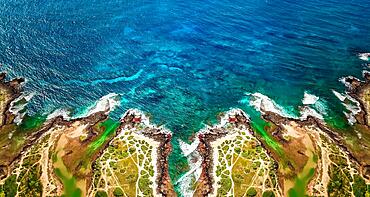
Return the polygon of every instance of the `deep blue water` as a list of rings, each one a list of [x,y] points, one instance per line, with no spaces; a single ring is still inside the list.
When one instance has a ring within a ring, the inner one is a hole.
[[[12,76],[21,76],[27,78],[26,90],[38,93],[30,105],[33,112],[47,112],[62,107],[76,107],[87,106],[102,96],[112,92],[120,93],[125,101],[117,114],[128,108],[135,107],[151,113],[157,122],[164,123],[177,134],[186,136],[214,118],[216,114],[232,107],[246,107],[239,103],[246,92],[260,92],[267,95],[283,106],[297,107],[301,102],[304,90],[308,90],[326,100],[334,111],[337,102],[330,90],[335,89],[343,91],[343,86],[337,81],[339,77],[350,75],[360,76],[365,65],[355,56],[357,52],[370,51],[370,1],[360,0],[331,0],[327,1],[315,0],[295,1],[263,0],[201,0],[178,1],[180,0],[123,1],[113,0],[109,1],[17,0],[0,0],[0,62],[4,64],[3,70],[7,70]]]

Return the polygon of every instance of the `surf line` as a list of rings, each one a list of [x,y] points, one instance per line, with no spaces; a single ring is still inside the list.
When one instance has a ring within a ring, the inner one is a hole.
[[[75,84],[79,84],[84,86],[93,85],[97,85],[101,83],[107,83],[111,84],[119,82],[132,81],[137,79],[140,77],[144,70],[142,69],[141,68],[138,72],[131,76],[125,77],[127,76],[123,76],[111,79],[97,79],[90,82],[79,80],[75,80],[75,79],[67,81],[68,84],[75,83]]]

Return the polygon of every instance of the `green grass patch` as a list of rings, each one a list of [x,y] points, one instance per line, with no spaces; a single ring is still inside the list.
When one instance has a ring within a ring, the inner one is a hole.
[[[6,196],[14,196],[16,195],[18,186],[17,187],[16,180],[16,175],[12,175],[8,177],[5,181],[3,186],[2,187],[3,192],[5,195]]]
[[[354,175],[354,181],[352,186],[354,195],[357,197],[365,196],[367,192],[368,193],[370,194],[370,190],[369,192],[365,181],[360,175]]]
[[[95,197],[108,197],[108,195],[106,191],[100,190],[96,192]]]

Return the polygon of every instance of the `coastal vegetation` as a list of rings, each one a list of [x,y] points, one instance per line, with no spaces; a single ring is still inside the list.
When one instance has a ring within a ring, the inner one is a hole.
[[[158,146],[158,142],[153,141],[146,137],[138,135],[136,130],[141,128],[139,126],[132,129],[122,129],[116,137],[111,141],[109,145],[102,154],[96,161],[93,167],[94,171],[93,180],[92,191],[96,191],[97,194],[100,191],[106,191],[110,194],[117,196],[154,196],[154,190],[153,185],[155,181],[155,176],[154,178],[156,156],[154,146]]]
[[[351,123],[342,118],[333,119],[312,117],[301,119],[286,117],[278,113],[261,110],[258,116],[249,117],[241,110],[235,109],[221,115],[220,125],[207,128],[192,137],[200,143],[194,149],[200,158],[194,157],[193,160],[201,159],[200,172],[195,168],[194,172],[199,174],[190,178],[190,189],[194,190],[194,194],[225,196],[260,196],[264,197],[283,196],[331,196],[352,195],[358,197],[370,197],[370,188],[368,174],[369,153],[363,150],[368,145],[369,133],[368,115],[370,88],[365,82],[360,82],[355,92],[349,92],[353,98],[358,100],[363,105],[362,111],[354,115]],[[168,155],[171,150],[171,133],[160,127],[150,125],[146,116],[137,110],[128,110],[119,122],[108,115],[110,109],[104,109],[83,117],[69,119],[61,116],[49,117],[42,115],[28,115],[25,107],[20,111],[21,115],[10,111],[7,107],[16,98],[5,84],[0,87],[2,118],[0,130],[0,175],[0,197],[17,196],[95,196],[99,197],[114,196],[155,196],[163,194],[175,195],[169,178]],[[21,99],[11,105],[25,106],[26,99]],[[351,106],[356,102],[349,98]],[[176,168],[189,168],[185,165]]]

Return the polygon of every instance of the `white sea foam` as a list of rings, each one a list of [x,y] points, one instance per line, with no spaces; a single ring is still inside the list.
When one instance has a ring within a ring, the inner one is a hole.
[[[351,125],[355,124],[357,120],[356,119],[354,115],[352,114],[354,113],[349,112],[351,113],[345,112],[343,112],[345,115],[347,119],[349,124]]]
[[[366,73],[368,75],[370,75],[370,71],[366,70],[363,70],[362,72],[362,76],[365,78]]]
[[[354,124],[356,122],[355,115],[362,111],[361,110],[360,103],[355,99],[347,94],[340,93],[334,90],[332,90],[332,91],[336,97],[340,100],[342,104],[349,112],[344,112],[345,116],[346,114],[347,119],[350,124]],[[348,102],[345,101],[347,100]]]
[[[182,195],[186,197],[190,197],[194,195],[193,180],[197,181],[200,177],[202,170],[201,166],[202,162],[202,160],[201,156],[197,150],[196,148],[197,148],[199,144],[199,140],[197,140],[198,138],[196,140],[191,143],[193,144],[188,144],[179,139],[178,141],[179,143],[184,156],[186,155],[190,170],[183,175],[176,183],[180,186],[180,188]]]
[[[47,116],[47,120],[50,120],[60,116],[63,117],[64,120],[69,120],[71,119],[70,115],[70,111],[69,111],[66,109],[58,109],[56,110]]]
[[[79,80],[77,80],[73,79],[66,82],[70,84],[73,83],[86,86],[91,85],[97,85],[103,83],[113,84],[115,83],[122,82],[131,81],[139,79],[142,74],[144,71],[145,70],[141,69],[139,71],[131,76],[121,76],[116,78],[110,79],[97,79],[90,82]]]
[[[370,53],[359,53],[358,55],[359,59],[366,61],[369,61],[370,59]]]
[[[120,105],[120,102],[119,95],[115,93],[108,93],[110,94],[106,95],[101,98],[86,110],[87,111],[72,118],[78,118],[87,117],[95,113],[100,112],[105,112],[105,114],[109,114],[112,111],[118,106]]]
[[[246,95],[250,96],[249,104],[262,113],[263,113],[266,111],[275,113],[280,115],[284,117],[294,118],[298,118],[296,116],[291,114],[288,112],[281,106],[276,103],[271,99],[267,96],[257,92],[258,93],[249,94],[249,93]]]
[[[250,105],[261,112],[267,111],[272,112],[284,117],[300,120],[305,120],[309,116],[315,117],[323,121],[325,115],[327,114],[326,110],[327,110],[326,104],[322,101],[321,101],[319,97],[309,93],[305,92],[303,97],[302,102],[304,106],[300,108],[300,116],[297,116],[290,113],[285,109],[274,101],[268,97],[260,93],[246,94],[250,96],[250,99],[244,99],[240,102],[245,103],[249,101]]]
[[[316,103],[319,99],[319,97],[312,94],[309,94],[306,90],[304,93],[304,98],[302,99],[302,103],[305,105],[312,105]]]
[[[306,91],[304,93],[304,97],[302,100],[302,104],[304,105],[300,110],[300,115],[301,113],[300,120],[305,120],[309,117],[308,116],[314,117],[320,120],[324,120],[324,115],[328,114],[326,112],[327,108],[325,103],[323,101],[322,102],[318,96],[311,94]]]
[[[346,79],[356,80],[357,81],[362,81],[357,78],[353,76],[346,76],[348,77],[343,77],[339,78],[339,81],[345,85],[349,90],[350,88],[351,90],[352,86],[349,82],[346,82]]]
[[[190,144],[186,143],[183,141],[179,139],[178,141],[180,146],[180,148],[182,151],[184,156],[186,156],[186,157],[196,150],[199,144],[200,143],[199,138],[197,138]]]
[[[308,116],[311,116],[321,120],[325,120],[324,119],[323,115],[310,107],[306,106],[304,106],[300,111],[301,115],[300,120],[307,120]]]
[[[197,181],[200,177],[201,173],[201,165],[202,161],[201,156],[198,151],[197,148],[199,144],[199,140],[198,138],[190,144],[188,144],[179,139],[180,147],[183,153],[183,155],[187,157],[190,169],[190,171],[188,172],[194,173],[195,178]]]
[[[31,94],[23,94],[19,96],[19,97],[15,99],[10,103],[10,107],[9,111],[14,114],[16,114],[23,110],[26,106],[30,100],[35,94],[33,93],[29,93]],[[22,100],[26,101],[21,103],[22,104],[16,104]]]
[[[334,90],[332,90],[333,94],[342,102],[346,99],[346,95],[340,93]]]
[[[341,99],[342,104],[346,107],[346,109],[350,111],[354,114],[361,112],[361,110],[360,103],[355,99],[347,94],[340,93],[334,90],[332,90],[335,95],[340,101]],[[346,99],[351,102],[348,103],[343,101],[347,100]]]
[[[35,94],[36,93],[31,93],[29,94],[23,94],[18,97],[11,102],[10,105],[9,111],[15,116],[14,122],[18,125],[21,123],[23,118],[26,113],[25,110],[24,110],[28,103]],[[22,101],[23,100],[25,101]],[[22,103],[19,103],[20,102]]]
[[[320,99],[320,100],[316,102],[313,106],[313,108],[319,112],[319,113],[323,115],[327,115],[327,111],[328,107],[327,106],[326,101]]]

